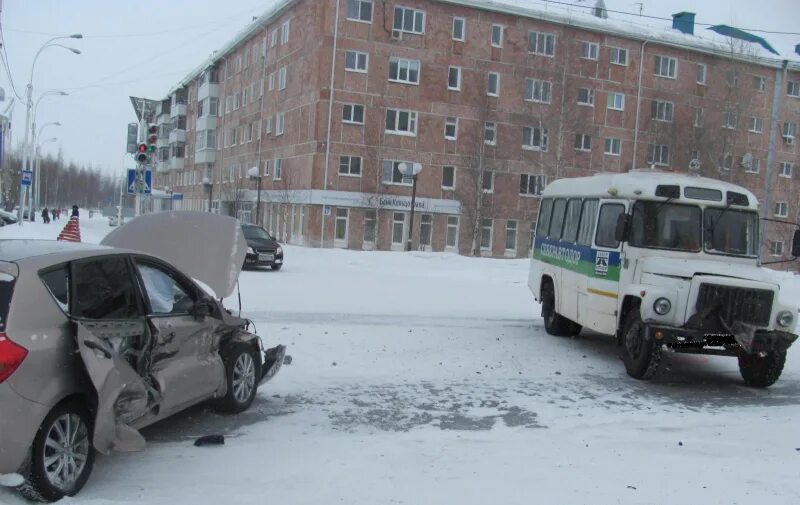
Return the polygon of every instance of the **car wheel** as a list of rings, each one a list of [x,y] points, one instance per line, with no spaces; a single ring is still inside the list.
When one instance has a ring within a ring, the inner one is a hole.
[[[282,265],[283,264],[272,264],[271,266],[272,270],[277,271],[281,269]]]
[[[73,496],[81,490],[87,481],[93,468],[95,453],[91,443],[91,419],[87,410],[79,402],[69,402],[55,408],[45,419],[39,429],[33,442],[31,468],[27,479],[18,489],[27,498],[31,500],[53,502],[67,496]]]
[[[764,388],[769,387],[777,381],[783,370],[786,358],[786,351],[772,351],[767,353],[763,357],[756,354],[747,354],[742,352],[738,357],[738,361],[740,373],[747,385],[755,387]]]
[[[548,334],[556,336],[573,336],[581,332],[582,327],[557,313],[555,310],[555,291],[552,282],[545,282],[542,288],[542,315],[544,322],[545,329]]]
[[[225,367],[227,386],[226,395],[218,400],[216,404],[216,409],[221,412],[228,413],[239,413],[250,407],[256,395],[259,380],[261,376],[261,359],[257,347],[253,344],[241,342],[233,342],[223,348],[222,357]]]
[[[661,363],[662,349],[652,338],[646,335],[645,326],[641,319],[638,307],[633,307],[628,314],[622,336],[622,358],[629,376],[638,379],[649,379],[656,373]]]

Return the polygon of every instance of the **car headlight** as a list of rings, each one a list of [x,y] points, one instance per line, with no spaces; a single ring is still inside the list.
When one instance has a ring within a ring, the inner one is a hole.
[[[657,299],[654,303],[653,308],[656,313],[663,316],[667,314],[671,309],[671,302],[666,298],[661,297]]]
[[[255,254],[255,252],[253,248],[252,247],[248,247],[247,250],[247,254]]]
[[[282,254],[283,252],[282,247],[278,246],[276,252],[278,254]]]
[[[787,327],[791,326],[794,321],[794,316],[792,312],[788,311],[783,311],[778,314],[776,320],[778,324],[782,327]]]

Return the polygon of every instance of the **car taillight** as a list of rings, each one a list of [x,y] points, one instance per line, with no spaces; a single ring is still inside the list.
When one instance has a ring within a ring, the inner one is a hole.
[[[28,354],[27,350],[8,339],[5,333],[0,333],[0,383],[4,382],[19,366]]]

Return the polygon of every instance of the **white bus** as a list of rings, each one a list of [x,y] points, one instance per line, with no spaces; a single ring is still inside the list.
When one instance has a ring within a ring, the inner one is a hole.
[[[636,170],[624,173],[556,180],[546,187],[542,195],[530,265],[529,288],[540,303],[546,331],[553,336],[577,335],[583,328],[616,336],[628,375],[638,379],[649,379],[657,370],[664,350],[738,357],[740,373],[747,384],[764,388],[774,383],[782,372],[788,347],[798,338],[793,332],[797,308],[778,302],[779,287],[759,263],[759,220],[757,200],[752,193],[741,187],[713,179],[647,170]],[[791,255],[800,256],[800,232],[795,232]]]

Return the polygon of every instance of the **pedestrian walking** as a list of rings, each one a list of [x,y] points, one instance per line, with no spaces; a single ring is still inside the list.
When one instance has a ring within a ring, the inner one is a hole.
[[[50,221],[49,212],[47,208],[44,208],[41,213],[43,223],[45,224],[49,224]]]
[[[77,205],[73,205],[72,210],[71,217],[79,217],[79,209]]]
[[[51,213],[52,217],[53,220],[57,220],[57,210],[55,209],[51,209]]]

